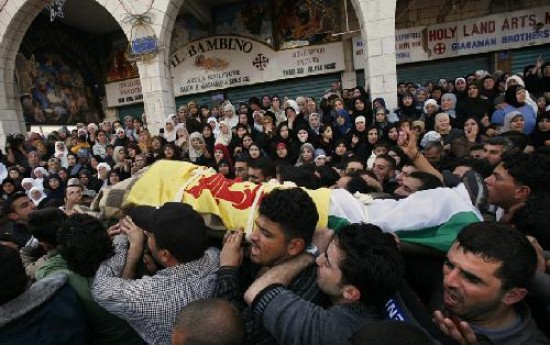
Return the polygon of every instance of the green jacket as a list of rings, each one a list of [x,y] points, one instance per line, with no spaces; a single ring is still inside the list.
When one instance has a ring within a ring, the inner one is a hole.
[[[92,298],[89,290],[94,278],[87,278],[79,275],[68,269],[67,264],[60,254],[55,253],[47,258],[43,266],[37,269],[35,276],[38,281],[54,273],[62,272],[68,274],[68,282],[76,292],[84,307],[86,312],[89,326],[91,330],[90,334],[93,344],[100,344],[104,345],[113,344],[122,344],[127,345],[144,344],[144,342],[139,336],[128,324],[128,323],[109,313],[98,305]]]

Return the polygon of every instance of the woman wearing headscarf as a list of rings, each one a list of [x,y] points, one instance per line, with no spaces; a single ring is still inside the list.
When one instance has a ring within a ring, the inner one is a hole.
[[[57,175],[53,174],[49,176],[48,177],[45,187],[44,185],[48,199],[49,200],[55,199],[63,201],[64,197],[64,189],[65,189],[61,180],[59,176]]]
[[[130,144],[130,140],[126,135],[126,134],[125,130],[121,127],[120,127],[116,129],[116,135],[112,138],[111,145],[115,147],[117,146],[121,146],[125,147]],[[78,151],[74,152],[74,146],[71,150],[73,151],[71,152],[77,153]]]
[[[22,190],[30,197],[30,189],[34,186],[34,182],[35,183],[33,178],[23,178],[20,185]]]
[[[222,144],[227,147],[231,144],[232,134],[231,128],[230,128],[228,123],[224,120],[223,120],[221,121],[220,122],[220,132],[218,136],[215,140],[215,145],[218,144]]]
[[[348,112],[348,111],[344,110],[340,110],[336,113],[336,117],[333,123],[334,135],[333,133],[334,139],[345,138],[347,137],[349,131],[351,130],[352,126]]]
[[[276,120],[276,124],[278,125],[283,122],[286,121],[286,117],[284,108],[282,106],[282,102],[280,97],[276,95],[274,95],[271,99],[271,106],[269,110],[273,112],[275,115]]]
[[[332,167],[341,167],[344,163],[348,156],[347,153],[348,155],[349,148],[348,148],[346,140],[344,138],[340,138],[334,142],[334,150],[332,151],[331,158],[330,162]]]
[[[497,110],[492,114],[491,123],[502,126],[505,124],[504,119],[507,114],[514,111],[518,111],[522,113],[524,117],[525,127],[525,133],[528,135],[532,133],[536,124],[536,113],[530,105],[526,103],[527,93],[524,87],[518,84],[508,87],[505,93],[505,101],[507,105],[502,109]]]
[[[403,95],[400,101],[400,106],[395,112],[400,122],[401,121],[414,121],[420,119],[421,115],[421,111],[417,110],[415,98],[413,94],[408,92]]]
[[[457,97],[452,93],[444,93],[441,98],[440,111],[448,114],[450,118],[451,124],[453,126],[458,127],[462,126],[462,119],[457,117],[456,109]]]
[[[384,132],[382,138],[382,140],[392,146],[393,146],[397,145],[397,141],[399,134],[399,123],[390,123],[384,128]]]
[[[458,158],[462,158],[470,155],[470,148],[474,146],[482,143],[486,138],[482,133],[482,126],[478,118],[474,116],[470,116],[465,119],[463,129],[464,127],[463,135],[451,141],[451,152],[454,156]]]
[[[290,147],[290,155],[293,157],[297,157],[300,155],[301,149],[304,143],[312,143],[312,137],[306,125],[302,125],[298,127],[293,131],[293,138]]]
[[[365,117],[359,116],[354,120],[355,124],[348,133],[346,137],[348,146],[353,152],[363,160],[367,161],[366,160],[370,154],[368,147],[367,133],[368,133],[366,121]]]
[[[491,75],[487,75],[481,79],[480,85],[481,85],[480,95],[482,98],[487,100],[492,103],[494,100],[499,94],[498,89],[497,89],[495,80]]]
[[[373,124],[373,114],[370,102],[364,97],[360,96],[353,99],[352,108],[352,121],[359,116],[364,116],[368,125]]]
[[[208,166],[211,160],[211,156],[207,149],[206,144],[203,137],[201,133],[197,132],[190,133],[189,139],[190,143],[189,156],[190,161],[198,165]]]
[[[445,150],[449,151],[450,149],[451,143],[454,139],[458,138],[463,134],[462,131],[455,128],[452,128],[450,116],[446,113],[438,113],[435,118],[435,131],[441,135],[442,144]]]
[[[526,87],[524,81],[521,77],[516,75],[512,75],[505,79],[505,86],[504,93],[510,87],[514,85],[520,85],[524,88]],[[536,103],[535,100],[527,89],[526,90],[526,96],[525,101],[528,105],[532,107],[534,112],[536,113],[538,108]]]
[[[212,116],[207,119],[207,123],[211,126],[212,132],[214,136],[216,139],[220,132],[220,126],[216,117]]]
[[[214,159],[212,163],[212,167],[216,169],[218,171],[220,164],[222,161],[226,162],[229,166],[230,171],[232,171],[232,165],[233,167],[231,156],[228,151],[226,146],[222,144],[216,144],[214,147]]]
[[[457,111],[459,118],[464,118],[475,116],[479,121],[486,115],[490,113],[492,101],[490,103],[488,99],[482,98],[480,92],[478,83],[472,83],[467,86],[467,97],[463,101],[462,107]]]
[[[319,131],[321,126],[321,116],[317,113],[310,113],[308,117],[309,126],[310,132],[316,134],[314,135],[319,135]]]
[[[524,133],[525,127],[525,123],[523,114],[519,111],[511,111],[505,115],[504,120],[504,124],[500,129],[500,133],[515,132]]]
[[[55,148],[54,157],[58,159],[60,162],[61,167],[67,168],[68,165],[67,156],[69,152],[64,142],[62,141],[58,141],[56,142],[55,143]]]
[[[177,139],[177,133],[176,124],[174,120],[174,115],[176,114],[170,114],[165,120],[164,131],[163,136],[164,138],[168,143],[173,142]]]
[[[384,128],[389,124],[388,117],[388,110],[383,107],[377,107],[376,109],[375,107],[374,121],[373,126],[374,124],[377,128],[379,133],[379,137],[382,138],[384,132]]]
[[[439,112],[439,105],[436,100],[432,99],[428,99],[424,104],[423,111],[421,118],[425,123],[426,130],[429,131],[434,130],[435,119],[435,115]]]
[[[186,128],[183,126],[179,126],[179,127],[176,132],[177,140],[176,138],[175,145],[179,148],[180,158],[182,158],[183,159],[187,157],[189,149],[189,135]]]
[[[43,183],[45,179],[49,175],[45,168],[41,167],[38,167],[33,170],[34,182],[34,186],[38,187],[39,188],[43,188]]]
[[[533,132],[530,136],[530,140],[535,148],[543,146],[550,146],[550,111],[545,111],[538,116],[537,121],[537,126]]]
[[[43,189],[36,187],[32,187],[30,190],[30,198],[33,203],[36,206],[34,207],[39,207],[40,203],[45,199],[47,198],[46,194],[44,193]]]

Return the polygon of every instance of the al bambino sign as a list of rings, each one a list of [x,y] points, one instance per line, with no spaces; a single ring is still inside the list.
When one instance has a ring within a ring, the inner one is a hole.
[[[176,50],[170,58],[175,96],[189,94],[291,78],[295,78],[341,71],[345,70],[343,47],[341,42],[312,46],[307,46],[295,49],[275,51],[269,46],[261,42],[248,38],[236,36],[213,36],[190,42]]]

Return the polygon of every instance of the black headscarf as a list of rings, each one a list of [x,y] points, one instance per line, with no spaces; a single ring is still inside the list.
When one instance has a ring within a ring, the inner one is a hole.
[[[510,105],[516,108],[522,107],[526,103],[519,103],[516,96],[517,92],[525,89],[523,86],[519,85],[513,85],[509,87],[508,88],[505,93],[505,102]]]

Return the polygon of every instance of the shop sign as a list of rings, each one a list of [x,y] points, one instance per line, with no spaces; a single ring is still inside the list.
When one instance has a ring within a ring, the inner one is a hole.
[[[170,57],[175,95],[178,96],[272,81],[338,72],[345,70],[343,50],[343,44],[339,42],[322,45],[309,46],[296,49],[276,51],[266,44],[248,38],[235,36],[213,36],[191,42],[175,51]]]
[[[428,51],[431,59],[435,59],[483,53],[500,50],[504,50],[546,43],[550,42],[550,6],[498,14],[457,22],[439,24],[428,27],[426,36]]]
[[[417,27],[400,30],[396,30],[396,63],[400,64],[460,56],[469,55],[519,48],[526,46],[544,44],[550,42],[550,6],[519,11],[503,13],[456,22],[452,22],[432,25],[425,27]],[[355,70],[364,69],[365,61],[364,43],[361,37],[353,37],[354,63]]]
[[[139,78],[135,78],[117,82],[109,83],[105,85],[106,92],[107,102],[108,107],[115,107],[124,106],[137,103],[143,103],[143,97],[141,83]]]

